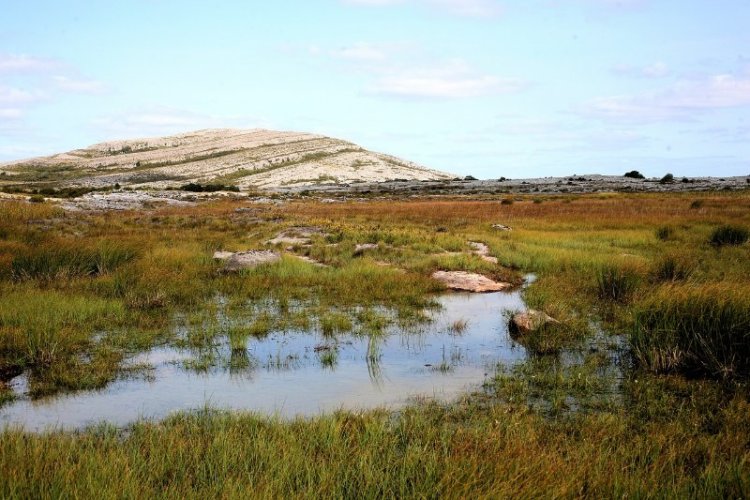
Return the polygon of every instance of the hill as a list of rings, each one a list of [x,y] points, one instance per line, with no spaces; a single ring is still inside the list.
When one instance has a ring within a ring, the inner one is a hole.
[[[306,133],[263,130],[211,129],[170,136],[105,142],[60,154],[0,164],[2,184],[53,187],[71,187],[76,186],[97,188],[109,186],[165,188],[189,183],[234,185],[243,188],[273,188],[283,186],[300,186],[332,183],[380,182],[390,180],[436,180],[454,178],[451,174],[428,169],[411,162],[388,155],[370,151],[344,140]]]

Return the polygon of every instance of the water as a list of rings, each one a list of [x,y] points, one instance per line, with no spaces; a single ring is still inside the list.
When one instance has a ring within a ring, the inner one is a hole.
[[[184,360],[193,356],[187,351],[161,347],[136,356],[131,363],[146,363],[155,367],[148,377],[119,380],[98,391],[84,391],[37,400],[24,396],[0,409],[0,425],[17,425],[36,431],[52,428],[78,429],[104,421],[121,427],[141,418],[160,419],[174,412],[207,407],[250,411],[284,416],[309,415],[341,409],[355,410],[377,407],[396,407],[418,397],[448,400],[477,387],[489,375],[493,374],[497,364],[512,365],[526,359],[526,351],[509,337],[504,311],[525,309],[519,290],[511,293],[474,294],[452,293],[438,298],[443,309],[433,314],[434,320],[419,332],[396,332],[378,340],[356,335],[340,335],[335,342],[307,332],[275,333],[263,339],[249,339],[246,350],[235,351],[226,362],[203,373],[185,369]],[[327,351],[319,349],[322,344],[336,348],[336,361],[329,367],[324,360]],[[449,326],[458,320],[467,320],[467,328],[461,333],[451,332]],[[20,376],[14,383],[17,392],[24,393],[24,379]]]

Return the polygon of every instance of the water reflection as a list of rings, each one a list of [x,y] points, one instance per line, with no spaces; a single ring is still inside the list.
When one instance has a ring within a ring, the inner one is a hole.
[[[121,426],[139,418],[161,418],[172,412],[203,407],[207,404],[219,408],[275,413],[286,416],[307,415],[340,409],[359,409],[387,405],[399,405],[416,396],[444,399],[452,398],[469,389],[478,387],[498,364],[512,366],[526,359],[525,350],[510,339],[503,311],[524,309],[520,291],[509,293],[479,294],[447,294],[437,299],[443,309],[429,313],[434,320],[424,327],[407,331],[384,328],[380,332],[340,334],[334,338],[302,331],[272,332],[263,338],[247,337],[244,344],[236,339],[223,345],[205,345],[200,338],[192,338],[193,346],[155,349],[134,358],[133,363],[148,363],[154,367],[150,378],[120,380],[99,391],[85,391],[34,401],[24,397],[0,409],[0,424],[20,424],[33,431],[54,426],[78,428],[105,420]],[[458,321],[466,321],[465,329],[458,333],[450,329]]]

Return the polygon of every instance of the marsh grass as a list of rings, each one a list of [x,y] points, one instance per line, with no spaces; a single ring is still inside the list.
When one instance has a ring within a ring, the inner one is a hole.
[[[750,297],[747,286],[708,285],[698,288],[682,285],[665,285],[636,305],[634,315],[635,319],[631,340],[634,356],[641,365],[655,371],[678,371],[690,373],[702,373],[722,378],[750,377]]]
[[[598,295],[600,299],[605,300],[619,302],[627,302],[638,287],[641,281],[641,277],[639,271],[634,267],[619,265],[607,265],[599,270],[596,274]]]
[[[717,247],[728,245],[741,245],[747,242],[750,237],[750,232],[746,228],[733,225],[724,225],[715,229],[712,234],[710,240],[711,244]]]
[[[11,277],[17,281],[35,279],[50,281],[68,279],[85,276],[95,276],[105,274],[117,268],[136,257],[137,253],[135,248],[109,241],[103,241],[93,245],[87,245],[77,241],[68,241],[60,240],[29,248],[25,251],[16,253],[11,264]]]
[[[241,202],[218,202],[129,213],[67,215],[52,204],[0,203],[0,370],[27,371],[34,396],[67,389],[101,387],[121,373],[121,356],[159,345],[185,348],[194,353],[191,370],[211,370],[227,365],[231,373],[244,376],[256,369],[290,370],[300,361],[279,355],[253,360],[245,346],[257,322],[259,334],[278,328],[320,329],[334,338],[349,327],[337,314],[347,315],[353,334],[365,336],[367,368],[373,381],[382,380],[381,345],[391,326],[422,321],[442,287],[428,277],[435,268],[468,269],[510,279],[532,271],[540,278],[523,292],[528,304],[561,320],[567,329],[546,332],[529,349],[530,361],[489,380],[485,392],[450,404],[413,405],[396,412],[343,413],[290,421],[247,415],[205,412],[178,415],[163,422],[142,422],[121,431],[106,426],[79,433],[50,432],[38,436],[11,429],[0,433],[0,497],[92,496],[269,497],[651,497],[749,497],[750,492],[747,372],[748,270],[750,259],[746,245],[727,245],[718,252],[707,243],[717,225],[750,225],[750,199],[745,192],[682,195],[595,195],[571,199],[550,195],[540,205],[520,196],[513,205],[501,205],[496,196],[481,200],[430,199],[329,203],[294,201],[278,206],[259,204],[252,219],[234,211]],[[278,263],[228,276],[211,258],[213,250],[259,248],[279,230],[273,221],[322,227],[332,236],[315,239],[307,254],[331,267],[321,269],[287,255]],[[620,381],[609,372],[615,362],[585,348],[591,332],[584,327],[594,315],[608,328],[631,332],[629,348],[637,367]],[[70,254],[59,265],[26,256],[53,255],[58,242],[88,242],[84,267]],[[444,254],[469,251],[466,241],[485,241],[502,265],[496,267],[473,256]],[[97,244],[137,250],[128,258],[100,256]],[[662,225],[677,228],[679,238],[655,240],[654,233]],[[354,259],[356,243],[379,243],[378,249]],[[25,275],[13,281],[11,270],[16,257]],[[174,333],[175,317],[186,317],[183,334]],[[513,226],[512,233],[493,229],[494,222]],[[578,352],[582,362],[570,363],[569,353]],[[680,373],[653,377],[649,370]],[[93,268],[96,257],[110,264]],[[0,386],[0,400],[11,396]]]

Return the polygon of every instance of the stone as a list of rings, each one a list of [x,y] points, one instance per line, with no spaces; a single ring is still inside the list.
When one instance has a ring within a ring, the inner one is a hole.
[[[491,227],[498,230],[507,231],[512,231],[512,228],[509,226],[501,224],[492,224],[492,226]]]
[[[294,246],[307,246],[311,244],[311,238],[315,235],[327,236],[327,234],[322,229],[314,227],[295,227],[283,231],[279,233],[272,239],[267,241],[266,243],[272,245],[282,244]]]
[[[486,244],[479,242],[470,241],[469,244],[473,249],[473,253],[478,256],[483,260],[494,264],[498,264],[498,258],[489,255],[489,248]]]
[[[541,311],[530,309],[525,312],[516,313],[511,319],[509,324],[511,333],[523,335],[539,329],[548,324],[558,324],[560,322]]]
[[[511,283],[497,282],[480,274],[473,273],[462,271],[437,271],[432,274],[432,278],[442,282],[450,289],[454,290],[474,292],[479,293],[503,291],[511,287]]]
[[[253,250],[242,252],[234,252],[218,251],[214,253],[213,257],[217,260],[221,260],[225,262],[223,270],[229,272],[234,272],[246,269],[257,267],[258,265],[280,261],[282,256],[277,252],[266,250]]]
[[[373,250],[378,248],[378,244],[366,243],[364,244],[356,244],[354,252],[354,255],[357,256],[362,255],[365,251],[369,250]]]

